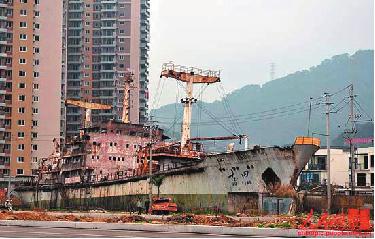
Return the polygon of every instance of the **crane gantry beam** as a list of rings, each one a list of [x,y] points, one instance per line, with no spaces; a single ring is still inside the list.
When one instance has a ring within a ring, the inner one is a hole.
[[[84,127],[91,127],[91,110],[107,110],[112,109],[112,106],[103,104],[86,102],[78,100],[68,99],[66,99],[65,102],[66,105],[70,105],[79,107],[85,109],[85,116]]]
[[[204,70],[198,68],[192,67],[187,67],[179,65],[176,65],[170,62],[171,63],[163,63],[162,68],[161,77],[173,78],[180,81],[188,83],[188,82],[192,82],[193,84],[200,83],[205,83],[209,84],[213,83],[220,82],[220,71]]]

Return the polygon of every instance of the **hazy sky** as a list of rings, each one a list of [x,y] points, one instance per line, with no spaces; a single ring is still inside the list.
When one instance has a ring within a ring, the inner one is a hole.
[[[275,74],[276,78],[319,64],[322,60],[337,54],[348,53],[352,54],[359,49],[373,49],[374,35],[374,0],[151,0],[150,82],[151,107],[158,83],[162,63],[172,61],[177,64],[217,70],[221,70],[222,82],[227,93],[248,84],[261,84],[270,80],[270,63],[275,62]],[[176,82],[170,79],[165,83],[162,95],[156,107],[169,103],[176,102]],[[215,87],[211,86],[204,96],[204,100],[211,101],[219,97]]]

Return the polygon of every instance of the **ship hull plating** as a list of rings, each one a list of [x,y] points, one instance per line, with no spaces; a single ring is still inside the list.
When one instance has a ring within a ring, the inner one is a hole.
[[[171,196],[178,205],[180,210],[211,210],[218,207],[221,211],[236,212],[249,212],[260,209],[260,196],[267,192],[267,184],[277,182],[288,185],[295,185],[299,173],[310,158],[319,147],[315,145],[295,145],[287,148],[276,147],[256,148],[251,150],[228,153],[209,155],[205,156],[202,160],[191,165],[183,167],[172,168],[156,173],[166,175],[160,187],[160,194],[164,196]],[[57,208],[77,208],[81,209],[104,208],[108,210],[131,210],[135,208],[136,203],[139,198],[147,199],[148,195],[148,184],[147,175],[123,179],[117,181],[57,186],[45,188],[19,188],[18,193],[24,205],[30,207]],[[157,187],[153,186],[153,193],[157,194]]]

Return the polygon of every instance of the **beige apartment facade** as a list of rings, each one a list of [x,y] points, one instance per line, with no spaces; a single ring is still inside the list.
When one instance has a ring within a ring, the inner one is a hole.
[[[60,107],[61,52],[61,26],[62,6],[59,0],[0,0],[0,85],[0,104],[1,108],[0,117],[0,183],[5,181],[8,176],[26,177],[37,174],[38,161],[52,152],[53,147],[52,140],[59,137],[60,127],[59,121],[60,115]]]

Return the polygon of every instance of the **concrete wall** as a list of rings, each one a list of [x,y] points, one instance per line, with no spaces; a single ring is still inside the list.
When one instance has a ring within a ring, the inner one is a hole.
[[[343,211],[346,212],[350,208],[354,208],[358,209],[365,208],[370,208],[373,212],[374,206],[373,195],[358,195],[354,196],[340,195],[333,195],[332,202],[332,210],[334,213]],[[306,212],[310,211],[312,209],[315,211],[320,212],[327,208],[327,199],[325,195],[305,195],[303,202],[303,207]]]

